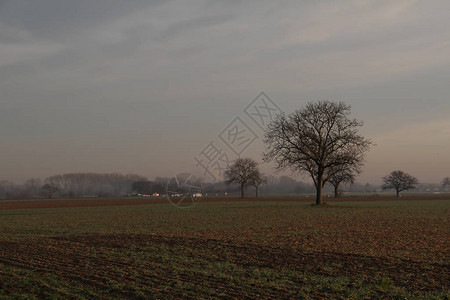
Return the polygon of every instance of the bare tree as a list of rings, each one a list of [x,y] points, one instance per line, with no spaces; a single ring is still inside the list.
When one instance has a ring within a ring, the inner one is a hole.
[[[329,178],[329,182],[334,188],[334,194],[335,198],[339,197],[339,187],[341,183],[346,184],[353,184],[355,180],[356,174],[350,171],[352,170],[345,169],[344,170],[340,170],[332,173]]]
[[[316,188],[316,204],[322,204],[322,189],[325,183],[329,180],[330,170],[340,169],[354,171],[358,171],[363,167],[365,153],[373,143],[358,134],[358,128],[364,125],[361,121],[349,118],[351,107],[342,102],[337,103],[326,100],[308,103],[304,108],[289,115],[280,115],[267,126],[264,142],[266,146],[266,151],[263,155],[264,162],[275,161],[277,171],[290,169],[294,172],[304,172],[310,175]]]
[[[268,183],[267,182],[267,177],[263,174],[257,169],[256,169],[254,173],[252,175],[249,183],[255,187],[255,197],[258,197],[259,189],[260,185]]]
[[[53,198],[53,195],[59,191],[58,187],[56,185],[49,183],[46,184],[41,187],[43,193],[49,198]]]
[[[241,197],[244,198],[244,190],[246,185],[250,183],[256,172],[258,172],[257,165],[258,167],[258,163],[252,159],[248,158],[239,158],[234,161],[234,163],[228,166],[224,172],[224,176],[227,184],[236,183],[240,185],[241,193]]]
[[[402,171],[398,170],[397,171],[393,171],[388,175],[382,178],[383,182],[382,189],[384,190],[391,189],[395,189],[396,191],[396,196],[398,197],[400,196],[400,192],[412,189],[416,188],[415,187],[415,186],[418,182],[417,178],[414,177]]]
[[[443,180],[442,186],[444,187],[449,186],[450,186],[450,177],[445,177]]]

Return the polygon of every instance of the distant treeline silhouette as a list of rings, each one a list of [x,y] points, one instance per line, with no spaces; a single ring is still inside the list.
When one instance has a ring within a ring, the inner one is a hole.
[[[72,173],[70,174],[57,175],[49,177],[45,180],[45,184],[56,188],[55,191],[61,195],[69,197],[92,196],[118,196],[128,194],[132,192],[132,182],[148,180],[145,177],[133,174],[128,174],[124,175],[117,173],[104,174],[90,173]]]
[[[27,180],[24,184],[18,185],[6,180],[0,181],[0,199],[50,198],[63,197],[111,197],[149,195],[159,194],[164,195],[166,191],[166,186],[170,178],[157,176],[153,180],[149,180],[144,176],[133,174],[107,173],[70,173],[51,176],[43,180],[34,178]],[[286,176],[277,177],[270,174],[267,178],[267,183],[260,187],[260,195],[287,195],[312,194],[316,191],[314,185]],[[208,196],[225,195],[239,195],[240,191],[239,185],[228,185],[223,181],[213,183],[205,182],[200,178],[191,177],[191,184],[200,187],[203,194]],[[350,185],[342,185],[342,191],[357,193],[376,193],[382,191],[378,185],[355,183]],[[423,192],[448,192],[450,186],[444,186],[440,184],[430,184],[422,183],[417,185],[416,191]],[[331,195],[333,191],[333,186],[325,185],[324,192]],[[248,191],[253,193],[254,187],[248,186]]]
[[[56,197],[96,197],[119,196],[132,193],[132,183],[138,181],[147,181],[146,177],[134,174],[127,174],[125,175],[117,173],[100,174],[98,173],[67,173],[69,174],[56,175],[46,178],[43,182],[39,179],[29,179],[22,185],[15,185],[11,182],[5,181],[0,181],[0,198],[18,198],[41,197],[46,197],[51,198]]]

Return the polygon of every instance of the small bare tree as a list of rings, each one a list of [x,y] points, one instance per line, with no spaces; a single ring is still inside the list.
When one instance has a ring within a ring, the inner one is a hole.
[[[235,160],[233,164],[229,165],[224,172],[224,176],[227,184],[236,183],[240,185],[241,192],[241,196],[243,199],[244,195],[245,186],[251,183],[252,178],[254,178],[256,172],[259,172],[257,167],[258,163],[252,159],[248,158],[239,158]]]
[[[364,125],[361,121],[349,118],[351,107],[342,102],[321,101],[308,103],[306,107],[287,116],[282,114],[269,124],[266,131],[264,142],[266,146],[266,151],[263,155],[264,162],[275,161],[277,171],[290,169],[294,172],[301,172],[309,174],[313,180],[316,188],[316,204],[322,204],[322,189],[325,183],[329,180],[328,176],[332,174],[328,170],[360,170],[364,162],[365,153],[373,143],[358,134],[358,128]]]
[[[59,188],[55,185],[51,183],[48,183],[44,185],[43,184],[42,189],[41,187],[43,193],[49,198],[53,198],[53,195],[59,191]]]
[[[356,175],[349,170],[345,169],[344,170],[340,170],[332,173],[329,178],[329,182],[334,188],[334,194],[335,198],[339,197],[339,188],[340,184],[353,184],[355,180]]]
[[[263,174],[257,169],[256,169],[254,173],[252,175],[249,183],[255,187],[255,197],[258,197],[259,192],[259,188],[262,184],[266,184],[267,182],[267,177]]]
[[[450,177],[445,177],[443,180],[442,186],[444,187],[449,186],[450,186]]]
[[[417,178],[414,177],[402,171],[398,170],[397,171],[393,171],[388,175],[382,178],[383,182],[382,189],[384,190],[391,189],[395,189],[396,191],[396,196],[398,197],[400,196],[400,192],[412,189],[416,188],[415,187],[415,186],[418,182]]]

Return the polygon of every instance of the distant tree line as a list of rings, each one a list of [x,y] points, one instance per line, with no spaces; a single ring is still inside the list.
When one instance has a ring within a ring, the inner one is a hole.
[[[167,184],[171,178],[157,176],[152,181],[143,176],[134,174],[124,175],[116,173],[107,174],[91,173],[68,173],[70,174],[55,175],[42,180],[38,178],[28,179],[24,184],[18,185],[8,181],[0,181],[0,199],[50,198],[65,197],[111,197],[165,194]],[[287,195],[310,194],[315,193],[315,185],[287,176],[278,176],[271,175],[265,176],[259,172],[257,177],[251,179],[245,187],[246,191],[256,196],[256,188],[254,184],[258,184],[258,193],[266,195]],[[192,178],[191,183],[201,188],[202,193],[210,196],[221,195],[237,195],[241,193],[240,185],[234,183],[228,184],[224,181],[212,182],[205,182],[200,178]],[[376,192],[377,186],[369,184],[354,183],[341,185],[343,189],[350,192]],[[331,185],[324,188],[324,192],[332,194],[334,189]]]
[[[61,196],[69,197],[92,196],[118,196],[128,194],[132,192],[132,186],[133,182],[147,180],[143,176],[132,174],[123,175],[118,173],[101,174],[95,173],[71,173],[69,174],[57,175],[49,177],[45,180],[45,186],[54,188],[54,193],[57,193]]]
[[[0,181],[0,199],[50,198],[63,197],[114,197],[132,195],[151,195],[155,194],[164,195],[166,191],[166,185],[170,178],[164,177],[157,177],[150,181],[146,177],[138,175],[103,174],[87,173],[74,173],[76,174],[55,175],[43,180],[35,178],[27,180],[24,184],[18,185],[8,181]],[[314,184],[295,179],[289,176],[280,176],[268,175],[259,187],[259,193],[265,195],[289,195],[314,194],[316,190]],[[192,184],[201,187],[202,193],[211,196],[228,194],[229,195],[240,195],[241,191],[239,184],[228,184],[224,181],[211,183],[205,182],[200,178],[194,178]],[[338,196],[342,196],[344,192],[355,193],[377,193],[381,191],[380,186],[367,183],[342,183],[339,187]],[[415,192],[450,192],[450,186],[445,179],[439,183],[419,183],[415,185]],[[324,186],[324,194],[335,195],[335,187],[331,183]],[[255,185],[250,184],[245,187],[247,192],[256,195]]]
[[[170,180],[170,178],[164,177],[157,177],[152,181],[150,181],[146,179],[145,180],[137,181],[133,182],[131,187],[133,196],[134,195],[146,195],[161,194],[165,194],[167,189],[167,186]]]
[[[50,176],[43,181],[40,179],[29,179],[22,185],[16,185],[7,181],[0,181],[0,198],[43,198],[66,197],[97,197],[120,196],[132,193],[132,183],[140,181],[146,181],[147,177],[133,174],[127,174],[125,175],[117,173],[100,174],[98,173],[69,173],[66,174]]]

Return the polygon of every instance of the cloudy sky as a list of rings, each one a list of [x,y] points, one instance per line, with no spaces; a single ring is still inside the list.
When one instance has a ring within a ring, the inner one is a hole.
[[[358,181],[380,183],[380,177],[397,168],[417,176],[421,182],[438,182],[450,173],[450,1],[210,1],[204,0],[180,1],[82,1],[12,1],[0,1],[0,180],[11,180],[19,183],[29,178],[79,171],[136,173],[152,178],[157,175],[169,176],[185,171],[199,174],[203,172],[193,159],[212,141],[225,152],[229,151],[218,136],[238,116],[258,137],[242,154],[259,160],[262,150],[261,131],[244,113],[245,108],[262,90],[285,112],[294,111],[310,101],[326,99],[351,103],[353,116],[366,122],[361,132],[377,144],[368,155],[365,171]],[[263,166],[270,173],[270,166]]]

